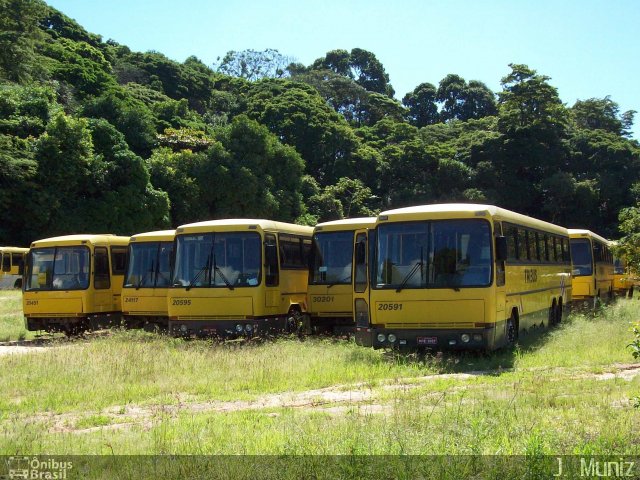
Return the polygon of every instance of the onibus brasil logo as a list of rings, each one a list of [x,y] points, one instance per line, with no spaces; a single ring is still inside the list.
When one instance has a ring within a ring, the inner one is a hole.
[[[7,459],[8,472],[10,479],[38,480],[63,480],[67,479],[67,472],[73,468],[73,462],[57,460],[53,458],[49,458],[45,459],[37,457],[21,456],[12,456]]]

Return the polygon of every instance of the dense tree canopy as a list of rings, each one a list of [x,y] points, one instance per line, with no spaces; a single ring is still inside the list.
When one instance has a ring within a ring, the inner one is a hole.
[[[230,51],[213,67],[192,56],[180,63],[158,52],[133,52],[129,48],[90,32],[40,0],[0,0],[0,244],[24,245],[48,235],[92,231],[128,234],[212,218],[261,217],[312,224],[347,216],[373,215],[380,210],[421,203],[457,201],[488,202],[570,227],[589,228],[607,237],[618,237],[619,214],[626,238],[636,235],[640,186],[640,145],[630,137],[635,111],[623,112],[611,97],[578,100],[571,108],[564,104],[550,78],[521,63],[505,67],[500,92],[493,92],[482,82],[451,73],[440,79],[425,79],[398,101],[383,62],[372,52],[359,48],[331,50],[307,66],[273,49]]]

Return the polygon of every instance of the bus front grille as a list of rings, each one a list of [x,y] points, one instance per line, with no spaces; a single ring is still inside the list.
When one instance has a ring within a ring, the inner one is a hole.
[[[475,327],[475,324],[472,322],[440,322],[436,323],[432,322],[433,323],[387,323],[386,326],[387,329],[455,329],[461,328],[464,329],[471,329]]]

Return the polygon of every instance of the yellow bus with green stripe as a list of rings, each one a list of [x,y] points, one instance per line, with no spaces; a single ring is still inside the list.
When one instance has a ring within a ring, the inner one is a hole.
[[[560,322],[571,302],[572,289],[569,235],[565,228],[491,205],[461,204],[438,204],[403,208],[381,212],[369,236],[370,256],[358,259],[366,268],[357,269],[353,284],[357,344],[376,347],[423,347],[433,349],[464,349],[491,350],[516,343],[520,335],[542,325],[546,326]],[[368,274],[357,274],[367,270]]]
[[[297,330],[302,322],[302,316],[306,311],[306,301],[308,278],[308,257],[311,249],[312,227],[259,219],[227,219],[201,222],[181,226],[176,231],[175,261],[171,287],[168,293],[169,329],[175,335],[212,336],[222,338],[235,338]]]
[[[366,251],[368,230],[375,225],[376,217],[361,217],[320,223],[314,228],[313,243],[309,265],[308,306],[311,332],[352,333],[355,327],[353,319],[353,292],[352,288],[355,248],[357,244]]]
[[[143,328],[147,330],[166,330],[168,326],[167,292],[171,282],[171,260],[175,235],[175,230],[164,230],[137,234],[130,237],[127,261],[127,265],[122,294],[122,304],[123,320],[128,327],[135,328]]]

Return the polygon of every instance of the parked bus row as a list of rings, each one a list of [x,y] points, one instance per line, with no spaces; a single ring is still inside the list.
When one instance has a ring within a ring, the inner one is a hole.
[[[614,295],[614,259],[607,240],[587,230],[571,230],[494,206],[469,204],[437,204],[389,210],[371,218],[360,218],[321,223],[314,228],[267,220],[235,219],[198,222],[167,231],[143,233],[130,238],[110,235],[72,235],[36,241],[30,247],[24,272],[23,303],[27,329],[72,332],[120,323],[137,328],[166,329],[174,335],[231,338],[299,331],[353,333],[358,344],[375,347],[416,347],[491,350],[515,343],[521,334],[539,326],[559,324],[573,301],[588,302]]]

